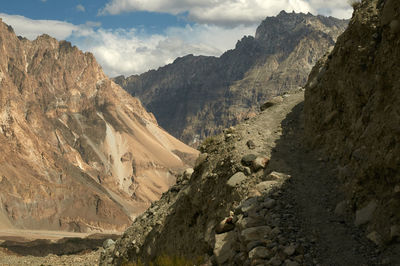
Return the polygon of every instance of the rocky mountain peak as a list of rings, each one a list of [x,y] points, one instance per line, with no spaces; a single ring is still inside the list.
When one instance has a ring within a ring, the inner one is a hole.
[[[255,36],[246,36],[237,42],[235,49],[227,51],[219,57],[189,55],[176,59],[173,63],[156,70],[152,70],[141,75],[135,75],[125,78],[119,77],[114,80],[130,93],[140,99],[148,110],[155,114],[161,126],[174,135],[189,144],[196,145],[200,139],[218,133],[223,129],[253,116],[261,104],[271,97],[275,96],[293,88],[304,85],[310,70],[315,63],[334,43],[337,37],[347,26],[347,21],[313,15],[282,12],[278,17],[270,17],[265,19],[258,28]]]
[[[138,99],[132,97],[107,77],[91,53],[84,53],[67,41],[59,41],[45,34],[32,41],[17,37],[8,25],[0,22],[0,150],[0,229],[22,228],[89,232],[107,230],[123,230],[137,214],[141,212],[175,182],[174,173],[181,171],[190,165],[198,153],[175,139],[159,127],[153,115],[145,110]]]
[[[337,38],[343,31],[344,28],[347,24],[347,20],[339,20],[331,17],[315,16],[310,13],[306,14],[302,13],[288,13],[282,10],[277,17],[267,17],[256,30],[255,39],[272,54],[282,49],[291,50],[296,43],[302,38],[311,34],[315,35],[318,34],[327,34],[326,37],[331,37],[332,46]]]

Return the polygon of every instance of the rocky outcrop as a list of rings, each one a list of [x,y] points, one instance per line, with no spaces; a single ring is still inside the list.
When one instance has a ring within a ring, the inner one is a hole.
[[[282,12],[276,17],[267,17],[258,28],[254,37],[250,36],[245,37],[237,43],[235,49],[227,51],[220,58],[190,55],[177,59],[171,64],[143,74],[126,77],[118,77],[113,79],[130,93],[140,99],[148,110],[155,114],[161,126],[173,135],[190,144],[194,144],[208,136],[218,133],[223,129],[255,115],[260,105],[272,97],[305,84],[309,73],[317,61],[328,49],[334,45],[336,38],[344,31],[348,21],[327,17]]]
[[[400,199],[400,82],[400,71],[398,60],[400,53],[400,2],[393,0],[372,0],[354,4],[355,12],[345,33],[339,37],[336,45],[332,52],[316,65],[311,74],[307,84],[305,106],[306,130],[310,142],[326,151],[328,158],[337,161],[339,177],[344,184],[354,212],[356,225],[362,226],[376,243],[387,243],[396,239],[399,235],[397,229],[400,223]]]
[[[105,76],[92,54],[82,52],[65,41],[60,42],[46,35],[41,36],[31,42],[14,34],[13,29],[0,21],[0,229],[14,228],[81,231],[123,230],[137,214],[141,212],[175,182],[174,173],[186,168],[198,153],[175,139],[158,126],[153,115],[145,111],[139,100],[134,98]]]

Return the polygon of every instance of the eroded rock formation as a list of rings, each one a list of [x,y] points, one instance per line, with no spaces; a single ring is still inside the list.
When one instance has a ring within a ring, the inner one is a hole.
[[[159,127],[153,115],[145,111],[139,100],[134,98],[105,76],[92,54],[82,52],[64,40],[60,42],[46,35],[41,36],[32,42],[16,36],[10,27],[0,21],[0,229],[15,228],[82,231],[123,230],[137,213],[141,212],[175,182],[174,172],[184,168],[198,153],[175,139]]]

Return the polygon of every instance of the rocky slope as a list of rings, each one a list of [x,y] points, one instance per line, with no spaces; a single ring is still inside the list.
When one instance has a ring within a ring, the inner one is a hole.
[[[209,139],[200,146],[202,153],[197,161],[193,174],[182,175],[175,186],[133,223],[119,240],[101,254],[100,265],[113,265],[140,260],[151,261],[163,254],[182,256],[194,260],[200,259],[208,265],[400,265],[399,196],[399,122],[398,54],[400,27],[399,18],[400,4],[393,0],[366,0],[354,5],[356,9],[348,29],[339,39],[333,51],[313,69],[306,87],[306,98],[304,104],[302,93],[296,92],[278,97],[263,105],[264,112],[234,128],[226,129],[223,134]]]
[[[305,106],[308,139],[317,146],[324,147],[330,159],[336,160],[339,165],[340,177],[346,188],[352,209],[357,212],[359,218],[355,222],[360,226],[367,227],[367,232],[378,242],[388,243],[400,236],[400,156],[400,68],[398,62],[400,54],[400,2],[392,0],[372,0],[356,5],[356,9],[347,31],[340,37],[334,50],[313,69],[307,87]]]
[[[198,153],[175,139],[159,127],[153,115],[145,111],[138,99],[133,98],[105,76],[92,54],[82,52],[65,41],[60,42],[46,35],[41,36],[32,42],[16,36],[11,27],[0,21],[0,226],[2,230],[11,228],[80,231],[123,230],[135,215],[141,212],[175,181],[174,172],[185,168]]]
[[[193,174],[187,173],[178,179],[178,183],[167,192],[142,215],[138,217],[132,225],[114,245],[110,245],[101,255],[100,265],[119,265],[130,262],[140,261],[144,262],[157,260],[162,255],[184,257],[198,265],[200,260],[205,265],[282,265],[287,266],[310,265],[399,265],[398,249],[378,249],[372,241],[366,237],[363,230],[354,224],[354,216],[351,209],[341,203],[346,199],[337,178],[337,165],[333,162],[325,160],[316,150],[312,150],[305,144],[304,137],[303,96],[302,92],[294,92],[267,104],[270,107],[257,116],[234,128],[227,129],[224,134],[210,139],[201,146],[202,153],[197,162]]]
[[[175,60],[172,64],[140,75],[136,75],[125,78],[121,77],[113,79],[133,95],[139,98],[147,109],[155,114],[161,126],[173,135],[190,144],[196,143],[200,139],[219,133],[223,129],[254,115],[259,106],[271,97],[305,84],[308,74],[317,61],[334,43],[339,34],[343,32],[347,25],[347,21],[308,14],[287,13],[283,11],[276,17],[267,17],[258,28],[254,37],[250,36],[245,37],[237,43],[235,49],[228,51],[218,58],[214,57],[198,56],[189,55]]]

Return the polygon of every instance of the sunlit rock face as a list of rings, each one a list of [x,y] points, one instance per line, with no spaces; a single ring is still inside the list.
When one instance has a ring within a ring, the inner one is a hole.
[[[138,99],[134,98],[105,76],[92,54],[82,52],[65,41],[59,42],[45,34],[32,41],[16,36],[11,28],[0,21],[0,229],[13,228],[83,231],[124,230],[135,215],[141,212],[175,181],[174,173],[190,165],[198,153],[175,139],[159,127],[153,115],[145,110]]]
[[[227,51],[220,58],[190,55],[177,59],[170,65],[139,75],[115,78],[116,82],[133,95],[139,98],[147,109],[155,114],[161,126],[173,135],[190,144],[196,144],[198,140],[217,133],[223,129],[255,115],[261,105],[270,98],[297,87],[305,85],[308,75],[315,64],[335,43],[336,39],[344,30],[347,26],[348,20],[339,20],[331,17],[315,16],[308,14],[287,13],[283,11],[277,16],[266,18],[259,26],[254,37],[246,36],[236,44],[235,49]]]

